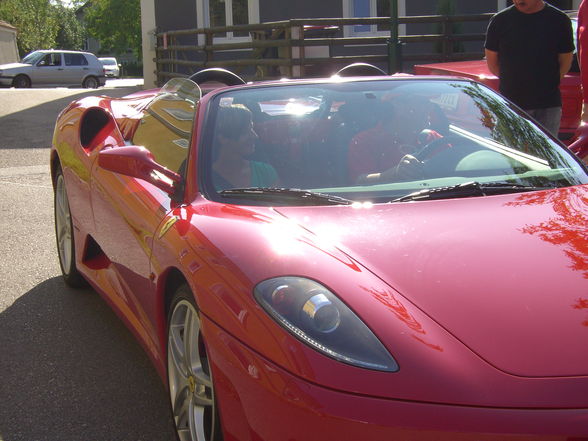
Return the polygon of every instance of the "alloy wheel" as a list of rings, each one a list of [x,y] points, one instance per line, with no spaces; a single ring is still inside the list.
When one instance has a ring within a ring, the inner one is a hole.
[[[192,303],[184,298],[176,302],[170,317],[168,332],[168,376],[171,405],[178,435],[181,441],[207,441],[218,440],[220,436],[218,425],[213,386],[208,358],[202,337],[198,312]]]
[[[73,238],[72,225],[69,205],[63,175],[61,173],[57,176],[55,190],[55,226],[59,259],[64,275],[68,275],[71,270],[73,255]]]

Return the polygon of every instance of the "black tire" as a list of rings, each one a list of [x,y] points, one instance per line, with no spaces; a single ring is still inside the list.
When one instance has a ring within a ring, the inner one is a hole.
[[[93,76],[89,76],[83,80],[82,87],[87,88],[95,89],[99,87],[99,82],[97,78]]]
[[[200,325],[200,315],[192,293],[187,285],[182,285],[175,292],[172,299],[167,319],[167,375],[171,409],[178,439],[182,441],[223,441],[219,414],[205,341],[202,335]]]
[[[19,75],[18,75],[13,79],[12,83],[12,87],[19,88],[30,88],[31,86],[31,81],[29,77],[23,74]]]
[[[76,267],[76,260],[74,232],[63,173],[59,166],[55,173],[54,198],[54,214],[55,232],[58,255],[63,278],[67,285],[74,288],[80,288],[87,285],[85,280]]]

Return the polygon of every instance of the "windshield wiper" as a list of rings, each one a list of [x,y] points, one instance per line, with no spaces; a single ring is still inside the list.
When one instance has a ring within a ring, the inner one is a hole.
[[[457,198],[480,196],[484,196],[527,191],[543,190],[551,187],[539,187],[513,183],[503,182],[480,183],[476,181],[472,181],[452,186],[438,187],[417,191],[396,199],[391,202],[397,202]]]
[[[219,194],[224,197],[237,198],[244,198],[258,200],[263,200],[267,199],[274,200],[287,200],[289,201],[293,199],[300,204],[305,205],[349,205],[353,203],[351,200],[337,196],[306,190],[291,188],[284,188],[250,187],[248,188],[233,188],[220,191]]]

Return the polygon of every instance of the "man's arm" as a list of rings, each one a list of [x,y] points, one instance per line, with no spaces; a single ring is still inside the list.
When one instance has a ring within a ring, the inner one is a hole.
[[[492,51],[488,49],[485,49],[485,55],[488,68],[492,74],[493,74],[498,77],[500,72],[499,65],[499,56],[498,52]],[[561,67],[561,63],[560,61],[560,65]],[[570,65],[571,67],[571,63],[570,61]],[[568,69],[569,71],[569,66]]]
[[[568,52],[570,53],[562,53],[558,54],[559,65],[560,69],[560,79],[564,77],[569,71],[571,67],[573,60],[573,52]]]

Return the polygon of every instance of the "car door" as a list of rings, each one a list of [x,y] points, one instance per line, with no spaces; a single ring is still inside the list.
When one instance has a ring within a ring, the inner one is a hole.
[[[150,256],[155,232],[167,213],[171,210],[172,202],[170,197],[154,186],[142,180],[107,171],[101,168],[96,161],[92,174],[92,208],[95,224],[95,240],[104,257],[97,273],[105,293],[113,304],[127,317],[129,323],[147,344],[150,349],[158,348],[157,333],[149,319],[150,311],[146,311],[142,305],[149,305],[141,299],[153,295],[154,291],[150,276]],[[158,353],[154,349],[153,356]]]
[[[67,52],[63,54],[65,63],[64,78],[68,84],[73,85],[81,85],[84,78],[89,71],[89,64],[87,60],[83,54],[79,53],[71,53]]]
[[[92,172],[92,207],[96,229],[95,240],[107,259],[103,282],[112,288],[106,292],[125,314],[134,316],[134,320],[130,320],[138,333],[150,341],[147,346],[157,347],[156,330],[152,329],[148,311],[141,306],[151,303],[140,298],[154,294],[150,276],[150,258],[155,233],[170,211],[178,205],[168,194],[144,180],[115,173],[101,168],[96,160]],[[143,146],[152,152],[159,163],[176,172],[180,171],[187,156],[196,105],[192,100],[184,100],[176,94],[165,94],[159,99],[155,99],[145,111],[131,143]]]
[[[44,86],[57,85],[63,84],[63,73],[64,69],[63,64],[62,53],[58,52],[51,52],[46,54],[43,58],[39,60],[35,66],[30,70],[32,84]]]

